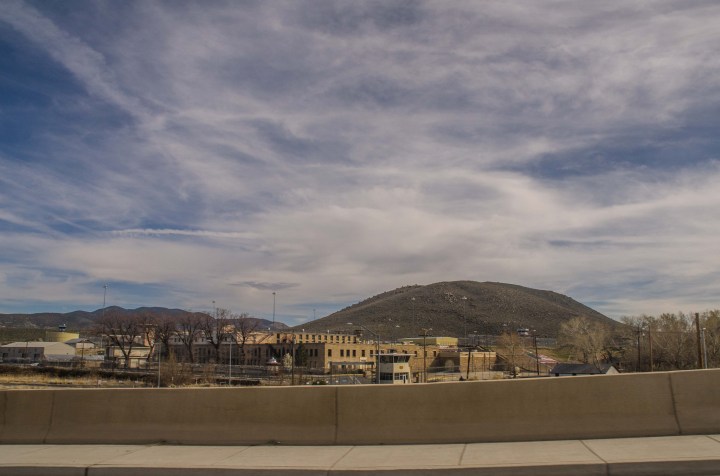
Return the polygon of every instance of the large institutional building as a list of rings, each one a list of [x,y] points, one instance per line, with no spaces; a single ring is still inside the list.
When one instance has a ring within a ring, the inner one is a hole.
[[[218,356],[214,348],[202,335],[195,339],[192,347],[193,359],[188,358],[188,347],[178,335],[171,342],[171,351],[182,360],[191,360],[195,363],[213,363],[256,366],[277,365],[289,361],[309,372],[320,373],[359,373],[374,374],[377,366],[377,353],[381,356],[389,354],[406,355],[405,361],[410,376],[401,380],[418,382],[426,379],[428,369],[464,372],[472,368],[474,372],[490,370],[494,366],[496,357],[495,352],[484,352],[459,350],[456,338],[436,337],[405,339],[399,342],[380,342],[364,339],[356,334],[281,331],[283,332],[257,332],[247,337],[244,343],[229,337],[221,343]]]

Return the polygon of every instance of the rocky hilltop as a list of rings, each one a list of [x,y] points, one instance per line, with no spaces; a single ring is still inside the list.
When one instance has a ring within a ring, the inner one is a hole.
[[[539,290],[511,284],[491,282],[455,281],[423,285],[406,286],[374,296],[330,315],[295,327],[307,331],[347,331],[362,325],[381,335],[382,339],[416,336],[422,333],[422,329],[432,328],[432,335],[462,336],[467,328],[467,334],[499,334],[505,329],[529,328],[542,336],[556,336],[563,323],[576,316],[582,316],[614,326],[617,322],[567,296],[551,291]]]

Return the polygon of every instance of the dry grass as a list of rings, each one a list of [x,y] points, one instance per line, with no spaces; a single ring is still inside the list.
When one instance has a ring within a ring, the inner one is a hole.
[[[21,373],[19,374],[0,374],[0,388],[9,389],[42,389],[63,387],[74,388],[122,388],[145,387],[145,383],[141,381],[122,380],[102,378],[95,375],[73,376],[57,376],[34,373]]]

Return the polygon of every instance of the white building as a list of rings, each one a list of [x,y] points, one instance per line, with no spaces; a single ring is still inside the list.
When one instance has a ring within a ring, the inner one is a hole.
[[[0,346],[0,357],[3,362],[24,363],[37,363],[49,360],[53,360],[53,356],[75,356],[75,348],[69,345],[59,342],[16,342]]]
[[[411,354],[393,353],[379,354],[379,362],[378,369],[380,378],[378,383],[385,384],[402,384],[411,383],[411,368],[409,363],[412,356]]]

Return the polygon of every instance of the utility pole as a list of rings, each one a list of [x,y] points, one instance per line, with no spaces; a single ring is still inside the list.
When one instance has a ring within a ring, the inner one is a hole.
[[[291,355],[292,359],[291,366],[291,385],[292,387],[295,383],[295,341],[296,337],[295,333],[292,334],[291,349]]]
[[[422,333],[423,339],[423,383],[427,383],[427,359],[426,340],[429,331],[432,331],[432,328],[422,328],[423,334]]]
[[[468,346],[468,358],[466,376],[466,380],[469,380],[470,369],[470,365],[472,357],[472,351],[471,347]]]
[[[650,322],[648,325],[649,353],[650,364],[649,362],[650,373],[654,371],[654,361],[653,350],[652,329],[652,325]]]
[[[536,372],[539,377],[540,374],[539,361],[539,357],[537,341],[537,335],[535,329],[533,332],[533,340],[535,352],[536,362]]]
[[[272,322],[272,326],[273,332],[275,329],[275,322],[276,302],[276,292],[273,291],[272,296],[273,294],[273,307]]]
[[[698,363],[697,368],[700,369],[704,368],[704,362],[701,341],[701,330],[700,326],[699,313],[695,313],[695,320],[697,336],[697,341]]]
[[[642,325],[638,324],[637,331],[637,366],[636,371],[640,373],[641,357],[641,352],[640,348],[641,344],[641,326]]]
[[[229,370],[228,368],[229,374],[228,373],[229,377],[228,385],[233,385],[231,384],[232,374],[232,354],[233,342],[233,338],[232,334],[230,334],[229,353]]]
[[[159,350],[157,354],[158,366],[158,388],[162,387],[161,386],[161,354]],[[158,343],[156,343],[156,348],[158,347]]]
[[[463,301],[463,335],[465,339],[466,343],[467,341],[467,322],[466,315],[467,299],[466,295],[461,298]]]
[[[106,304],[106,299],[107,289],[109,285],[107,283],[103,285],[104,290],[103,297],[103,301],[102,316],[104,319]]]

